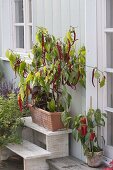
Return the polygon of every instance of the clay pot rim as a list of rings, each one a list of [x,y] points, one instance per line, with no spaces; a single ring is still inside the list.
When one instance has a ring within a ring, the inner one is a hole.
[[[28,108],[33,108],[39,111],[47,114],[48,115],[61,115],[62,112],[50,112],[40,108],[37,108],[35,105],[34,108],[32,104],[28,104]]]
[[[97,152],[94,152],[94,155],[92,156],[92,152],[87,152],[89,153],[85,156],[89,157],[92,157],[99,155],[103,155],[104,151],[102,150],[101,150]]]

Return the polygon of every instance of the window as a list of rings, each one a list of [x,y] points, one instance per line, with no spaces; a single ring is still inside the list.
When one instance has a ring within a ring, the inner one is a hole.
[[[113,0],[104,0],[103,3],[104,3],[103,8],[103,28],[103,38],[104,42],[103,49],[104,56],[103,57],[104,62],[104,66],[106,73],[106,79],[107,77],[106,85],[104,89],[103,105],[104,109],[107,113],[107,117],[106,125],[104,131],[104,137],[106,142],[105,149],[105,153],[104,151],[106,157],[112,158],[113,156],[113,9]]]
[[[12,0],[12,5],[13,9],[12,15],[13,21],[12,28],[13,32],[12,30],[13,44],[13,49],[17,51],[26,52],[28,52],[32,47],[32,0]]]

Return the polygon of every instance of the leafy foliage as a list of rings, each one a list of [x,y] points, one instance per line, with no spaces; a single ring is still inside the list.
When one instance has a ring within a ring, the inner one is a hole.
[[[95,88],[94,79],[95,78],[96,78],[98,83],[99,83],[100,88],[102,88],[105,84],[106,78],[104,74],[100,69],[99,71],[97,67],[95,67],[94,69],[93,67],[92,76],[92,83]]]
[[[97,128],[96,130],[97,127],[105,126],[105,122],[104,118],[107,118],[106,114],[101,112],[101,110],[99,109],[93,110],[95,109],[89,109],[88,114],[84,116],[85,115],[76,115],[73,120],[73,131],[72,133],[75,140],[80,141],[81,141],[82,146],[83,146],[85,156],[86,155],[87,155],[90,153],[88,152],[93,153],[89,155],[92,155],[92,157],[94,152],[96,152],[103,150],[99,146],[96,132]]]
[[[17,73],[20,77],[20,85],[19,83],[20,91],[19,91],[22,100],[26,99],[27,102],[29,94],[32,94],[33,103],[39,107],[52,111],[64,111],[67,113],[70,105],[71,99],[71,95],[66,91],[66,86],[70,86],[72,89],[76,89],[78,83],[85,87],[85,79],[86,75],[85,66],[85,56],[86,52],[85,47],[81,47],[77,52],[75,46],[77,42],[76,34],[75,30],[72,26],[67,33],[63,41],[59,40],[54,36],[48,33],[47,29],[43,28],[38,28],[36,35],[36,42],[33,47],[32,52],[34,57],[33,58],[31,66],[21,59],[19,55],[14,53],[10,49],[5,53],[8,58],[11,66],[15,72],[16,75]]]
[[[2,96],[0,96],[0,147],[3,146],[7,145],[9,143],[20,143],[21,141],[21,135],[19,135],[19,128],[21,128],[23,124],[21,120],[21,118],[23,115],[20,111],[18,106],[17,97],[16,98],[15,94],[11,94],[6,98],[5,98]]]
[[[2,80],[4,76],[3,71],[3,66],[1,58],[0,61],[0,82]]]

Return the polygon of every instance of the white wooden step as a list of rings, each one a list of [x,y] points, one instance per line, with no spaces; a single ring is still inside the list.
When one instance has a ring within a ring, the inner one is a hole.
[[[67,129],[63,129],[56,131],[53,132],[47,129],[45,129],[45,128],[40,126],[35,123],[32,122],[32,118],[30,117],[25,117],[21,119],[24,121],[24,125],[34,130],[46,135],[49,136],[54,135],[52,136],[57,135],[61,135],[65,134],[72,133],[72,129],[68,129],[67,131]]]
[[[40,147],[25,140],[22,140],[24,141],[20,144],[8,144],[6,147],[18,155],[25,159],[39,158],[46,157],[50,156],[51,154],[49,151],[45,150],[44,149]]]

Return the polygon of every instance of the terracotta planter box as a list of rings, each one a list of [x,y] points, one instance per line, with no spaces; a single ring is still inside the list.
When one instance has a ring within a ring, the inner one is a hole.
[[[29,105],[29,108],[31,112],[32,121],[40,126],[41,126],[52,131],[56,131],[64,128],[64,126],[61,120],[61,112],[49,112],[39,108],[33,107],[31,106],[33,105]]]

